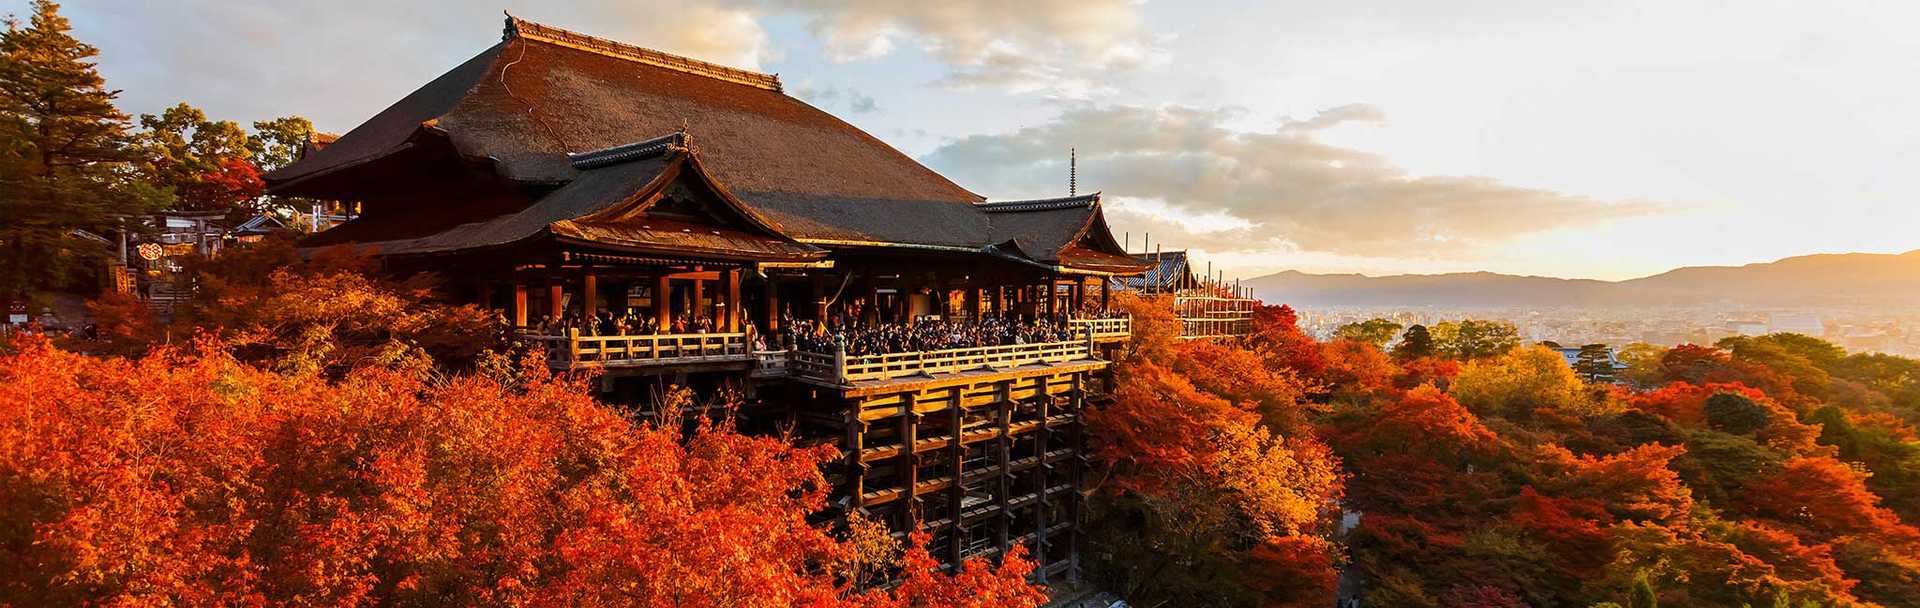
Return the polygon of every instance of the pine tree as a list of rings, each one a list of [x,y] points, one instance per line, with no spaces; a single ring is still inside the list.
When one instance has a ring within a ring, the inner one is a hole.
[[[1408,328],[1403,334],[1399,343],[1392,348],[1392,353],[1396,359],[1405,361],[1434,355],[1434,348],[1433,339],[1428,328],[1423,325],[1415,324]]]
[[[0,300],[18,301],[44,298],[49,291],[76,287],[93,274],[83,272],[109,252],[107,245],[83,235],[110,233],[120,227],[119,215],[149,211],[165,198],[158,191],[128,178],[127,166],[132,154],[127,139],[128,118],[113,105],[118,92],[107,89],[92,60],[98,50],[72,37],[67,20],[58,13],[58,5],[48,0],[37,0],[26,25],[10,16],[0,37]]]

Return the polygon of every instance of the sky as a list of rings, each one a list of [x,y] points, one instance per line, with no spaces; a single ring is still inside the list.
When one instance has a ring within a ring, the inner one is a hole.
[[[352,0],[271,2],[71,0],[64,8],[80,38],[100,48],[99,67],[129,114],[154,112],[182,100],[241,124],[288,114],[306,115],[323,131],[342,132],[499,40],[503,9],[533,21],[782,76],[788,93],[844,118],[980,194],[999,200],[1066,195],[1068,150],[1076,150],[1081,192],[1101,190],[1114,230],[1139,249],[1146,234],[1166,249],[1189,249],[1233,276],[1251,277],[1280,270],[1381,274],[1477,271],[1605,279],[1640,277],[1680,266],[1740,264],[1822,252],[1902,252],[1920,248],[1920,61],[1920,39],[1904,30],[1920,20],[1920,3],[1661,0],[1596,2],[1484,1],[1196,2],[1113,0],[996,0],[925,2],[777,0],[543,2],[448,0]],[[22,0],[0,0],[11,13],[27,10]]]

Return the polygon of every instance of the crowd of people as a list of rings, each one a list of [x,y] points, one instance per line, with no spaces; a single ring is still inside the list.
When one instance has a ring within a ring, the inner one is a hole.
[[[794,349],[830,355],[842,343],[850,356],[1069,341],[1075,337],[1064,319],[1025,320],[1014,316],[986,314],[976,319],[950,320],[931,318],[910,324],[890,323],[866,324],[837,319],[828,323],[783,317],[780,333],[762,336],[749,321],[743,328],[754,351]],[[648,335],[710,333],[718,330],[713,319],[677,314],[668,325],[660,325],[654,316],[630,311],[620,314],[602,310],[590,317],[571,312],[565,315],[542,317],[523,330],[535,335],[566,335],[576,330],[580,336],[643,336]],[[1104,318],[1112,315],[1092,313],[1075,317]]]
[[[838,345],[844,344],[846,354],[851,356],[1068,341],[1075,339],[1067,323],[1042,319],[1029,322],[1006,316],[987,315],[975,320],[926,320],[911,324],[846,325],[828,328],[801,324],[787,325],[777,346],[824,354],[832,354]]]
[[[540,335],[565,335],[575,330],[582,336],[630,336],[668,334],[710,333],[717,330],[713,319],[705,317],[693,318],[684,313],[675,316],[668,325],[662,326],[654,316],[638,314],[632,309],[621,315],[617,315],[610,311],[603,310],[590,317],[584,317],[574,310],[561,317],[547,316],[531,324],[526,330],[530,333]]]

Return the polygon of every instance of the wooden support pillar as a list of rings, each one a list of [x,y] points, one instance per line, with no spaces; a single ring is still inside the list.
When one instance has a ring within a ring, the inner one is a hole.
[[[997,315],[1004,315],[1005,311],[1005,298],[1006,294],[1004,285],[997,285],[992,288],[992,298],[991,311]]]
[[[1036,407],[1040,423],[1033,436],[1034,450],[1041,462],[1034,468],[1032,490],[1035,495],[1034,529],[1035,533],[1034,559],[1039,566],[1035,572],[1039,581],[1044,583],[1046,579],[1048,528],[1050,524],[1048,517],[1049,506],[1046,493],[1049,486],[1048,474],[1053,466],[1045,461],[1049,446],[1048,437],[1053,430],[1047,425],[1051,413],[1052,397],[1046,393],[1046,384],[1042,382]]]
[[[564,317],[565,312],[564,301],[564,285],[557,279],[551,279],[549,286],[549,314],[556,319]]]
[[[515,328],[524,328],[528,326],[528,294],[526,284],[517,278],[514,284],[513,320]]]
[[[583,303],[582,314],[585,319],[593,319],[598,310],[598,284],[597,277],[593,272],[588,272],[583,276],[582,289]]]
[[[919,457],[916,450],[917,438],[917,428],[921,421],[921,415],[915,411],[917,393],[908,393],[901,396],[905,413],[900,420],[899,434],[901,443],[900,457],[896,466],[899,474],[899,483],[905,499],[904,507],[907,511],[905,522],[908,529],[918,529],[922,523],[921,502],[915,489],[918,482]]]
[[[1105,312],[1110,311],[1111,299],[1111,287],[1112,279],[1103,277],[1101,281],[1101,294],[1100,311]]]
[[[965,317],[969,319],[977,319],[980,315],[980,303],[981,289],[976,286],[971,286],[967,288],[964,299],[965,303]]]
[[[1073,378],[1069,401],[1072,419],[1069,425],[1069,438],[1076,457],[1070,460],[1068,476],[1072,489],[1068,494],[1069,525],[1068,529],[1069,555],[1068,577],[1071,582],[1078,584],[1080,577],[1080,554],[1082,515],[1083,508],[1080,493],[1083,483],[1083,463],[1086,456],[1084,437],[1085,372],[1075,372]]]
[[[1010,532],[1012,517],[1010,502],[1012,492],[1010,462],[1010,453],[1012,445],[1011,420],[1014,403],[1012,395],[1012,381],[1001,381],[996,400],[996,409],[998,430],[996,464],[1000,472],[996,479],[995,496],[998,509],[996,528],[996,544],[1003,552],[1011,549],[1010,542],[1011,536]],[[1037,379],[1043,392],[1046,381],[1044,376]]]
[[[1070,314],[1077,314],[1084,309],[1085,282],[1084,277],[1076,279],[1072,284],[1070,291],[1071,297]]]
[[[952,480],[949,489],[947,517],[952,521],[950,541],[950,561],[955,564],[962,564],[964,545],[963,504],[965,496],[964,479],[964,464],[965,448],[963,443],[964,427],[963,388],[956,386],[950,389],[949,416],[951,433],[949,447]]]
[[[867,465],[863,462],[862,454],[864,447],[864,436],[867,424],[859,418],[859,406],[857,404],[846,413],[846,460],[850,502],[853,509],[860,509],[863,505]]]
[[[656,323],[660,333],[667,333],[671,323],[671,281],[664,268],[661,274],[656,277],[653,298],[653,305]]]
[[[725,279],[727,283],[726,318],[726,332],[732,333],[741,331],[741,318],[743,313],[740,294],[741,271],[737,269],[732,269],[725,272]]]

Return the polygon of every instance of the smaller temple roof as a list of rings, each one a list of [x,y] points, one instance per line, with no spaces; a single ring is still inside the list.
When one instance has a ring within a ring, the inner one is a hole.
[[[1146,269],[1148,265],[1127,255],[1119,244],[1113,241],[1102,211],[1100,193],[1059,198],[981,203],[974,206],[988,215],[990,236],[994,249],[1003,255],[1025,258],[1044,265],[1102,272],[1131,273]]]
[[[765,220],[736,200],[706,174],[694,154],[685,147],[685,134],[675,134],[567,157],[579,172],[577,178],[519,211],[455,226],[422,237],[355,243],[384,255],[410,255],[444,253],[510,245],[547,235],[578,244],[665,254],[764,260],[807,260],[825,256],[825,251],[793,241],[772,230]],[[682,175],[693,178],[742,219],[742,226],[717,225],[686,219],[640,217],[647,207],[658,200],[660,192]]]
[[[1114,278],[1115,287],[1134,290],[1149,289],[1156,291],[1169,291],[1196,286],[1198,282],[1189,265],[1187,252],[1183,250],[1131,254],[1146,265],[1145,272],[1137,276]]]

